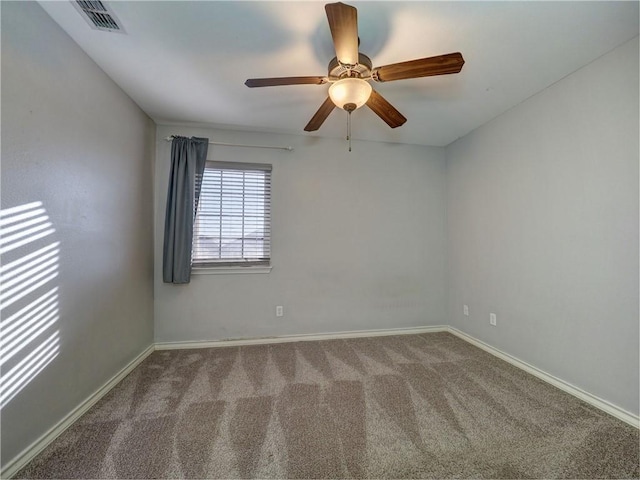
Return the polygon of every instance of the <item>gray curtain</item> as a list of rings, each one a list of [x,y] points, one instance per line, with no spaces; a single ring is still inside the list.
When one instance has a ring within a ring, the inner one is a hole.
[[[193,232],[193,226],[199,198],[203,175],[205,167],[209,140],[205,138],[197,138],[173,137],[171,151],[171,167],[167,199],[165,222],[163,256],[163,281],[167,283],[182,284],[190,282]]]

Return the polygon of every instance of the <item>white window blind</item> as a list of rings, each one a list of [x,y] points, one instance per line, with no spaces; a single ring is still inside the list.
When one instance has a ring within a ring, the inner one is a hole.
[[[192,263],[194,267],[269,265],[270,260],[271,180],[271,165],[221,162],[207,162],[202,181],[202,187],[194,227]]]

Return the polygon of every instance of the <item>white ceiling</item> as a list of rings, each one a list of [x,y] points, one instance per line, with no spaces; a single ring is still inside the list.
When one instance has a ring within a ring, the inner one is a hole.
[[[109,4],[126,29],[126,35],[92,30],[69,1],[40,1],[44,9],[149,116],[159,123],[207,124],[212,126],[342,138],[346,131],[346,113],[336,108],[317,133],[307,134],[302,129],[326,98],[328,86],[303,85],[248,89],[243,82],[248,78],[288,76],[326,75],[328,62],[335,54],[322,2],[168,1],[116,1]],[[375,66],[460,51],[467,60],[460,74],[398,81],[372,85],[408,119],[407,124],[392,130],[366,107],[353,113],[353,138],[427,145],[444,146],[462,136],[638,34],[639,14],[638,1],[620,2],[543,2],[539,1],[475,2],[362,2],[350,1],[358,10],[360,50],[371,58]]]

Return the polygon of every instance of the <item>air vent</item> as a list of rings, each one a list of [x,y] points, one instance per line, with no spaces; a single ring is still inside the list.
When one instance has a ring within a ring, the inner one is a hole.
[[[72,0],[72,2],[81,14],[93,29],[112,32],[124,33],[124,29],[122,25],[106,2],[103,2],[99,0]]]

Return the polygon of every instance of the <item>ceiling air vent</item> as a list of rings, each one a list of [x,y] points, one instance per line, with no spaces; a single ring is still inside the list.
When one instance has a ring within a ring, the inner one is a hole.
[[[103,2],[99,0],[72,0],[72,4],[76,7],[81,14],[93,29],[112,32],[117,32],[124,33],[124,29],[122,25],[106,2]]]

